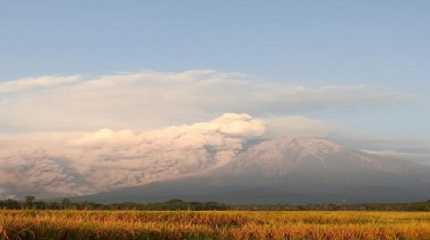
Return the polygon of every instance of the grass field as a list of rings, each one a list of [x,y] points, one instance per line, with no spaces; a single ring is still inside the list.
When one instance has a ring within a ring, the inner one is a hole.
[[[430,239],[430,213],[418,212],[321,212],[316,211],[292,212],[212,211],[202,212],[180,211],[173,212],[139,211],[52,211],[0,210],[0,239],[18,239],[22,240],[31,239],[170,239],[302,239],[334,239]]]

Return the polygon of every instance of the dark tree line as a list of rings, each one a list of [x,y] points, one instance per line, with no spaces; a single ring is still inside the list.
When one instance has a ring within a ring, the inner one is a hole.
[[[401,203],[359,203],[355,204],[337,203],[306,204],[300,205],[281,204],[263,205],[238,205],[234,206],[234,209],[239,210],[251,210],[286,211],[430,211],[430,200],[425,202]]]
[[[32,196],[28,196],[22,201],[10,199],[4,200],[0,200],[0,209],[15,209],[52,210],[62,210],[66,209],[73,210],[191,210],[195,211],[204,210],[227,210],[231,208],[228,205],[215,202],[187,202],[177,199],[173,199],[167,202],[155,203],[134,203],[130,202],[110,204],[104,204],[84,201],[74,202],[69,199],[65,198],[60,201],[48,201],[36,200],[36,198]]]
[[[374,203],[352,204],[335,204],[331,203],[325,204],[306,204],[302,205],[282,204],[269,204],[259,205],[255,204],[237,205],[231,205],[215,202],[188,202],[176,199],[165,202],[155,203],[134,203],[130,202],[110,204],[104,204],[84,201],[76,202],[66,198],[59,201],[46,201],[38,200],[32,196],[27,196],[23,201],[13,200],[14,199],[0,200],[0,209],[10,209],[57,210],[69,209],[70,210],[190,210],[194,211],[213,210],[244,210],[267,211],[295,211],[299,210],[303,211],[310,210],[335,211],[349,210],[368,211],[430,211],[430,201],[425,202],[407,203]]]

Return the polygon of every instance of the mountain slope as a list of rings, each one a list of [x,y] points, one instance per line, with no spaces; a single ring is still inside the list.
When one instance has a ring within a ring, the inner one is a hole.
[[[80,199],[103,202],[142,201],[163,201],[173,198],[179,198],[192,201],[219,201],[233,203],[267,203],[290,202],[296,203],[311,202],[385,202],[426,200],[430,198],[430,169],[413,163],[397,159],[390,159],[357,151],[351,150],[325,139],[313,138],[282,138],[274,140],[268,140],[250,146],[233,160],[221,167],[196,175],[173,180],[161,181],[138,187],[118,189],[114,191],[87,196]]]
[[[0,138],[0,199],[11,197],[16,198],[22,198],[27,195],[34,195],[38,198],[63,197],[69,197],[114,190],[119,188],[144,185],[152,182],[193,175],[209,171],[221,167],[237,157],[243,150],[245,143],[258,140],[264,135],[266,127],[263,122],[246,114],[235,114],[229,113],[207,122],[201,122],[189,125],[184,125],[146,131],[117,130],[103,129],[93,132],[75,133],[63,133],[58,135],[26,136],[19,138],[4,139]]]

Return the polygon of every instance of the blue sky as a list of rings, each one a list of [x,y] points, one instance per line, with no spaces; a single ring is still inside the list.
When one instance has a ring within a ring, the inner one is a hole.
[[[380,106],[364,106],[336,107],[321,110],[303,111],[295,110],[294,115],[302,115],[331,122],[358,134],[393,137],[428,139],[430,116],[428,108],[430,84],[428,78],[430,66],[430,30],[428,26],[430,19],[430,1],[272,1],[249,1],[31,1],[0,1],[0,81],[13,81],[17,79],[49,75],[101,75],[149,70],[160,72],[177,72],[196,69],[211,69],[221,72],[239,72],[251,76],[249,81],[269,80],[280,84],[312,87],[345,85],[350,86],[364,85],[371,89],[377,89],[407,95],[413,95],[412,100],[387,102]]]

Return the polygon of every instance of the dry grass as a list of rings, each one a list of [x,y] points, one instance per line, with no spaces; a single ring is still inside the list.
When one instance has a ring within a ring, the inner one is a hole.
[[[209,212],[190,212],[186,211],[172,212],[158,212],[150,211],[146,212],[130,211],[22,211],[2,210],[0,214],[0,239],[20,240],[35,239],[175,239],[299,239],[311,240],[372,239],[378,240],[389,239],[430,239],[430,213],[390,212],[249,212],[243,211]]]

